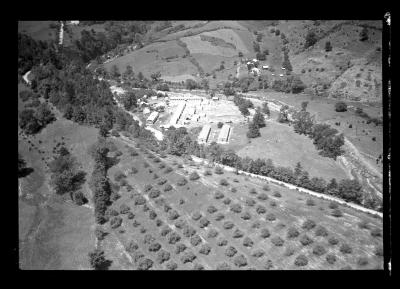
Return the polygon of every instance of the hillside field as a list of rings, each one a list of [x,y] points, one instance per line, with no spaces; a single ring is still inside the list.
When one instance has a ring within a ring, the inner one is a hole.
[[[205,167],[171,157],[160,159],[129,142],[114,140],[122,154],[119,164],[108,171],[111,179],[118,170],[127,174],[126,181],[133,187],[128,191],[124,188],[120,190],[121,197],[112,207],[119,212],[121,205],[128,206],[133,213],[133,218],[127,218],[127,213],[121,213],[118,217],[122,218],[122,225],[107,229],[110,233],[103,242],[107,256],[112,262],[111,269],[176,269],[180,270],[203,269],[337,269],[349,266],[353,269],[382,269],[382,258],[374,255],[374,249],[382,245],[382,239],[378,237],[371,238],[369,230],[382,228],[381,221],[368,215],[340,206],[343,216],[338,218],[331,216],[332,209],[327,201],[309,197],[301,193],[270,184],[267,191],[263,190],[264,182],[225,172],[221,175],[216,175],[211,167],[212,176],[204,176]],[[295,260],[300,254],[305,256],[307,260],[305,266],[295,266]],[[190,181],[187,175],[196,170],[200,176],[198,180]],[[339,250],[344,243],[351,247],[350,253],[344,254]],[[131,146],[140,154],[131,158],[127,149]],[[361,229],[356,225],[363,220],[368,223],[368,229]],[[304,227],[304,222],[309,219],[315,222],[314,227]],[[325,257],[329,254],[335,255],[333,264],[328,263]],[[297,231],[296,236],[288,237],[288,229]],[[300,240],[306,239],[305,235],[309,236],[309,245],[303,245]],[[182,185],[177,184],[183,176],[189,183]],[[314,206],[309,206],[305,204],[308,199],[314,199]],[[334,236],[338,243],[333,245],[327,241]],[[174,172],[166,173],[165,168],[172,165]],[[164,190],[168,183],[173,186],[171,190]],[[226,179],[226,186],[220,185],[221,179]],[[130,173],[133,166],[138,172]],[[152,188],[144,189],[151,184]]]

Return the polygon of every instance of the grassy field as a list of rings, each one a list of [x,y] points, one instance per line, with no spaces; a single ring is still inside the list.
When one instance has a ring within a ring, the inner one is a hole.
[[[370,163],[381,170],[381,164],[376,165],[375,160],[383,152],[383,133],[382,126],[376,126],[373,123],[367,124],[365,120],[355,114],[354,110],[349,110],[345,112],[336,112],[334,107],[337,100],[321,97],[315,97],[304,94],[294,95],[270,91],[264,92],[252,92],[252,94],[263,96],[266,99],[272,99],[279,100],[293,106],[300,110],[302,101],[308,101],[307,111],[316,116],[317,121],[329,124],[340,132],[343,132],[346,137],[369,159]],[[378,117],[382,116],[382,105],[377,103],[367,104],[354,102],[346,102],[355,107],[360,107],[368,113],[372,117]],[[372,137],[376,137],[376,141],[372,141]],[[336,122],[340,122],[339,126],[335,125]],[[255,104],[261,103],[254,100]],[[348,128],[351,123],[352,128]]]
[[[97,140],[97,129],[78,125],[71,121],[61,118],[46,126],[38,135],[28,137],[19,135],[18,151],[27,162],[27,166],[35,170],[25,178],[19,179],[21,191],[19,199],[19,214],[20,268],[29,270],[34,269],[89,269],[87,254],[94,246],[93,226],[94,222],[93,211],[85,207],[81,207],[60,201],[53,193],[49,185],[49,173],[46,165],[52,160],[53,150],[57,143],[64,142],[66,146],[77,159],[89,178],[92,168],[92,161],[87,152],[88,147]],[[90,201],[91,193],[86,184],[81,188]],[[27,89],[24,85],[19,84],[19,91]],[[24,106],[19,103],[19,110]]]
[[[261,137],[253,139],[248,144],[246,136],[248,129],[247,125],[234,125],[230,142],[224,147],[233,149],[242,157],[249,157],[254,159],[259,158],[269,158],[273,160],[274,164],[294,168],[297,162],[301,162],[303,166],[310,174],[310,176],[322,177],[327,180],[334,178],[339,179],[346,178],[346,174],[342,167],[338,163],[331,159],[319,155],[313,144],[311,139],[303,135],[296,134],[290,126],[268,121],[266,127],[260,129]]]
[[[127,181],[134,189],[128,192],[125,188],[120,190],[121,198],[112,205],[119,212],[119,205],[126,204],[134,214],[133,218],[129,219],[126,214],[121,214],[122,226],[107,229],[110,233],[103,242],[107,252],[107,258],[113,261],[111,269],[137,269],[146,257],[152,261],[151,269],[171,269],[171,265],[180,270],[188,270],[201,267],[205,269],[216,269],[224,264],[232,269],[339,269],[349,265],[352,269],[383,269],[382,258],[374,255],[375,247],[382,246],[382,238],[371,236],[370,230],[382,228],[381,220],[345,207],[339,207],[344,216],[337,218],[332,216],[328,201],[313,198],[314,206],[305,205],[308,197],[296,191],[292,191],[270,184],[268,191],[262,191],[264,182],[226,172],[222,175],[203,176],[205,167],[184,162],[182,169],[173,164],[182,163],[181,159],[170,157],[156,161],[138,148],[139,155],[134,157],[127,156],[126,143],[115,141],[122,154],[119,164],[108,171],[111,179],[117,170],[124,172],[134,167],[139,171],[134,174],[127,173]],[[188,178],[188,174],[195,169],[201,177],[182,186],[177,184],[182,177]],[[308,259],[308,264],[303,267],[295,266],[295,258],[303,253]],[[152,190],[145,192],[144,187],[149,184],[160,191],[160,196],[154,198]],[[288,239],[287,232],[290,227],[295,227],[300,235]],[[344,242],[352,248],[351,254],[341,253],[339,249]],[[303,222],[308,219],[315,221],[317,227],[304,229]],[[299,240],[306,234],[313,240],[310,245],[302,245]],[[327,232],[327,236],[315,236],[319,226],[323,226]],[[337,261],[330,265],[326,260],[326,254],[334,254]],[[367,221],[369,229],[361,229],[356,225],[363,220]],[[312,252],[317,245],[323,246],[323,251],[320,256]],[[158,260],[161,249],[168,252],[163,262]],[[334,236],[338,241],[337,245],[328,244],[328,238]],[[167,165],[173,165],[173,172],[165,173],[165,168],[159,168]],[[234,204],[241,206],[241,212],[235,212],[230,208]],[[186,248],[183,252],[177,253],[178,244],[184,244]],[[173,231],[180,236],[179,240],[172,240]],[[163,190],[167,183],[173,186],[168,192]],[[227,180],[227,186],[220,185],[221,178]],[[136,203],[143,195],[145,203]],[[167,180],[161,185],[157,184],[161,178]],[[279,236],[283,244],[275,245]],[[209,205],[215,206],[214,211],[210,211]],[[144,160],[148,163],[150,167],[144,167]],[[266,194],[268,199],[262,198],[262,193]],[[227,223],[231,222],[234,227],[228,227]],[[227,248],[233,246],[235,253]],[[216,191],[224,194],[218,197]],[[154,174],[158,174],[158,178],[154,179]],[[171,213],[176,210],[177,216]],[[261,211],[260,205],[266,210]],[[255,192],[249,192],[254,187]],[[293,252],[287,255],[288,250]],[[265,229],[269,232],[267,236]]]

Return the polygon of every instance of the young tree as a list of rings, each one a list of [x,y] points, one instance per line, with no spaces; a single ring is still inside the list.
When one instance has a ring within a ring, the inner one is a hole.
[[[306,111],[308,105],[308,101],[303,101],[301,104],[301,109],[302,111]]]
[[[253,122],[250,122],[249,125],[249,129],[246,135],[247,135],[248,138],[255,138],[260,136],[261,135],[259,129],[258,125]]]
[[[365,41],[369,39],[368,30],[365,26],[360,33],[360,41]]]
[[[338,112],[343,112],[347,111],[347,104],[344,102],[337,102],[335,105],[335,110]]]
[[[264,102],[262,106],[262,112],[268,116],[269,118],[270,114],[270,110],[268,106],[268,103],[266,102]]]
[[[264,126],[266,125],[265,122],[264,115],[262,114],[260,110],[256,110],[256,112],[253,118],[253,123],[258,126],[258,128],[266,127]]]
[[[315,32],[313,31],[309,31],[306,36],[305,45],[304,43],[304,48],[306,49],[311,46],[312,46],[317,42],[317,38]]]
[[[284,53],[284,60],[282,64],[282,68],[283,67],[288,71],[292,71],[292,67],[290,62],[289,57],[287,50],[285,50]]]
[[[111,264],[111,261],[105,259],[104,255],[104,251],[97,249],[93,250],[95,251],[89,252],[88,257],[89,255],[90,263],[91,267],[96,270],[107,270]]]
[[[151,77],[154,82],[158,82],[161,77],[161,72],[157,71],[159,72],[153,73],[152,72]]]
[[[114,64],[111,68],[111,75],[115,78],[119,77],[120,75],[119,68]]]
[[[330,41],[327,41],[325,44],[325,51],[328,52],[332,51],[332,46]]]
[[[259,52],[260,52],[260,45],[256,42],[253,41],[253,48],[256,53]]]
[[[294,176],[297,178],[301,175],[303,168],[300,162],[297,162],[294,172]]]
[[[286,105],[285,105],[281,107],[280,112],[278,118],[278,122],[282,123],[287,122],[288,122],[288,111],[289,107]]]
[[[243,57],[243,54],[240,50],[238,53],[238,57]]]
[[[361,203],[363,196],[362,191],[362,187],[359,182],[355,179],[354,180],[344,179],[339,184],[339,188],[338,186],[339,192],[339,196],[345,200],[348,201],[352,201],[359,204]]]

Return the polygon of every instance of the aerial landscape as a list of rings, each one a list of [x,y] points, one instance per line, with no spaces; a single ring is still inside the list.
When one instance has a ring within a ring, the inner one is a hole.
[[[382,46],[383,20],[200,20],[172,21],[18,21],[18,261],[20,270],[384,270],[383,222],[384,176]]]

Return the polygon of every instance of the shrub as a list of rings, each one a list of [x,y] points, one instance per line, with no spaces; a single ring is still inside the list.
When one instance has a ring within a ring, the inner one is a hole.
[[[219,175],[224,173],[222,168],[217,166],[214,171],[214,173],[219,174]]]
[[[382,257],[384,254],[383,247],[381,246],[379,246],[375,248],[374,253],[376,256]]]
[[[338,217],[342,217],[343,215],[343,213],[338,209],[336,209],[332,211],[331,215],[338,218]]]
[[[313,199],[309,198],[306,200],[306,205],[309,206],[315,206],[315,201]]]
[[[163,221],[159,219],[157,219],[156,222],[156,226],[159,227],[163,225]]]
[[[119,228],[117,227],[121,226],[122,222],[122,218],[118,216],[117,217],[113,217],[110,221],[110,225],[112,229]]]
[[[335,111],[338,112],[343,112],[347,111],[347,104],[343,102],[337,102],[335,105]]]
[[[126,214],[130,212],[130,207],[125,204],[121,204],[119,211],[120,211],[120,214]]]
[[[203,244],[200,249],[199,252],[200,254],[207,255],[209,254],[211,250],[211,246],[207,244]]]
[[[142,205],[146,203],[146,199],[142,196],[137,196],[139,197],[136,197],[134,204],[137,205]]]
[[[300,255],[298,255],[295,260],[294,264],[297,266],[306,266],[308,264],[308,260],[306,256],[302,254]]]
[[[235,266],[239,267],[243,267],[247,265],[247,260],[243,254],[239,254],[241,255],[237,255],[234,259],[234,262]]]
[[[218,213],[215,218],[216,221],[219,221],[225,218],[224,214],[220,213]]]
[[[262,188],[264,191],[269,191],[270,189],[269,185],[268,184],[264,184]]]
[[[142,259],[143,257],[144,259],[144,254],[140,251],[136,251],[135,253],[134,251],[133,258],[135,263]]]
[[[132,240],[131,240],[128,245],[127,244],[126,250],[131,253],[136,252],[134,251],[138,250],[139,247],[137,243]]]
[[[98,226],[95,230],[95,235],[96,237],[99,241],[104,240],[105,237],[108,233],[104,231],[99,227]]]
[[[333,236],[331,236],[328,240],[329,244],[334,245],[338,244],[339,242],[339,240]]]
[[[140,233],[142,233],[142,234],[146,232],[147,231],[145,227],[142,226],[140,229]]]
[[[161,264],[169,260],[170,258],[170,253],[163,249],[161,250],[157,253],[156,261],[160,264]]]
[[[371,236],[376,237],[382,237],[382,231],[380,229],[376,228],[371,231]]]
[[[216,270],[231,270],[231,266],[227,263],[225,262],[221,262],[223,263],[219,263],[216,267]]]
[[[239,229],[236,229],[233,234],[233,238],[239,238],[243,237],[244,233]]]
[[[154,187],[152,185],[148,184],[147,183],[144,187],[144,192],[148,192]]]
[[[255,200],[251,199],[252,198],[247,198],[245,202],[247,206],[252,207],[256,204]]]
[[[324,237],[328,236],[329,233],[328,232],[326,228],[322,226],[318,226],[315,231],[315,235],[318,236]]]
[[[308,230],[309,230],[313,229],[316,225],[317,224],[313,221],[314,220],[308,219],[303,223],[302,228]]]
[[[227,180],[225,179],[221,179],[219,183],[220,185],[224,186],[228,186],[229,184]]]
[[[149,247],[149,251],[152,252],[156,252],[160,250],[161,249],[161,245],[159,243],[155,242],[156,243],[152,243]]]
[[[277,236],[275,238],[274,236],[271,240],[272,244],[274,244],[276,246],[283,246],[284,242],[284,241],[281,237]]]
[[[313,254],[319,256],[320,256],[326,253],[326,251],[324,247],[320,245],[318,245],[314,247],[313,250]]]
[[[189,251],[186,251],[181,258],[182,259],[180,259],[183,264],[190,262],[194,262],[192,261],[196,259],[196,257],[193,252]]]
[[[223,201],[223,202],[225,205],[229,205],[231,203],[231,199],[229,198],[225,198]]]
[[[258,193],[257,192],[255,188],[251,188],[249,191],[249,193],[254,195]]]
[[[338,204],[335,202],[330,202],[329,207],[331,209],[337,209],[338,208]]]
[[[340,248],[340,252],[342,252],[344,254],[351,254],[352,252],[352,248],[347,244],[345,243],[341,245]]]
[[[187,182],[186,178],[182,177],[178,180],[177,185],[179,186],[183,186],[187,184]]]
[[[273,195],[276,197],[280,198],[281,197],[281,193],[278,191],[274,191]]]
[[[225,255],[228,257],[233,257],[237,252],[236,248],[232,247],[234,246],[231,246],[227,247],[225,251]]]
[[[143,163],[144,168],[150,167],[149,166],[149,165],[145,160]]]
[[[337,259],[335,255],[333,254],[329,254],[326,256],[326,260],[329,264],[333,264],[335,263]]]
[[[256,211],[258,214],[262,214],[266,213],[266,208],[264,206],[260,205],[258,205],[256,209]]]
[[[172,261],[170,261],[170,262],[166,264],[166,268],[169,270],[176,270],[178,268],[178,264]]]
[[[149,208],[146,203],[143,207],[143,212],[145,212],[149,210]]]
[[[172,190],[173,188],[170,184],[166,184],[164,188],[164,192],[167,192]]]
[[[157,184],[160,185],[165,185],[163,184],[167,183],[167,180],[162,178],[158,180]]]
[[[367,258],[364,257],[360,257],[357,261],[358,266],[362,267],[368,265],[368,263],[369,263]]]
[[[133,227],[137,227],[140,226],[140,222],[139,222],[136,220],[134,220],[133,224],[132,222]]]
[[[163,169],[167,166],[163,163],[160,163],[158,167],[160,168],[158,169]]]
[[[187,248],[187,246],[186,245],[182,243],[177,243],[179,244],[176,244],[175,250],[175,254],[180,254],[180,253],[185,251]]]
[[[196,234],[196,230],[192,227],[188,225],[186,225],[182,232],[184,236],[188,238],[191,237]]]
[[[189,225],[188,224],[185,220],[182,219],[180,219],[175,222],[175,227],[179,229],[185,228]]]
[[[209,176],[213,174],[212,173],[211,171],[207,169],[208,170],[205,170],[204,174],[205,176]]]
[[[214,194],[214,198],[216,199],[220,199],[224,198],[224,194],[218,191]]]
[[[219,234],[217,230],[213,229],[212,229],[208,231],[207,238],[214,238],[218,236],[218,234]]]
[[[240,204],[234,203],[236,204],[232,204],[230,207],[230,210],[235,213],[240,213],[242,212],[242,208]]]
[[[265,254],[265,253],[262,249],[258,249],[254,251],[251,253],[252,256],[256,258],[260,258],[264,256]]]
[[[159,197],[160,195],[161,194],[159,189],[154,188],[150,191],[149,196],[149,197],[153,199]]]
[[[263,201],[268,200],[269,197],[268,196],[266,193],[262,193],[257,196],[258,199]]]
[[[154,220],[157,216],[157,214],[152,210],[150,210],[149,214],[149,218],[152,220]]]
[[[165,174],[172,172],[174,170],[170,167],[166,167],[164,171]]]
[[[200,177],[197,172],[192,172],[189,177],[189,180],[193,180],[191,181],[199,179]]]
[[[244,220],[250,220],[251,218],[251,214],[248,212],[244,212],[243,214],[242,212],[241,218]]]
[[[274,207],[278,204],[274,201],[271,201],[270,204],[271,207]]]
[[[234,226],[234,224],[230,221],[226,221],[225,223],[224,221],[223,228],[227,230],[228,230],[233,228]]]
[[[268,229],[267,228],[263,228],[261,231],[260,237],[261,236],[262,238],[266,238],[270,237],[270,233]]]
[[[226,239],[222,239],[222,238],[218,240],[217,241],[217,245],[221,247],[224,246],[226,246],[228,242]]]
[[[170,205],[164,204],[164,205],[164,212],[169,212],[171,210],[173,209],[169,206]]]
[[[273,221],[277,219],[276,218],[274,214],[272,213],[270,213],[266,215],[266,219],[269,221]]]
[[[313,241],[308,235],[303,235],[300,239],[301,244],[304,246],[306,246],[314,242]]]
[[[293,255],[295,253],[295,249],[291,247],[287,247],[284,253],[284,256],[288,257]]]
[[[195,263],[193,266],[193,270],[204,270],[204,266],[198,263]]]
[[[151,259],[145,258],[144,259],[140,259],[138,265],[137,270],[149,270],[153,265],[153,261]]]
[[[175,210],[172,210],[168,212],[168,217],[170,220],[174,220],[178,218],[179,217],[179,213]]]
[[[153,175],[153,179],[158,179],[159,177],[155,172]]]
[[[126,178],[126,175],[120,171],[117,171],[114,175],[114,180],[117,182],[121,181],[122,179]]]
[[[209,221],[209,220],[203,217],[203,218],[200,219],[200,228],[204,228],[208,226],[210,222]]]
[[[207,208],[207,212],[211,214],[215,213],[216,211],[217,213],[217,208],[215,206],[211,205]]]
[[[180,235],[175,232],[172,232],[172,233],[168,235],[168,243],[170,244],[174,244],[180,241],[181,238]]]
[[[198,212],[194,212],[192,215],[192,219],[196,221],[198,221],[201,217],[202,219],[202,214]]]
[[[288,237],[290,239],[295,238],[299,236],[299,231],[294,227],[290,227],[287,232],[287,239]]]
[[[243,240],[243,245],[246,247],[251,247],[255,244],[254,243],[249,237],[245,237]]]
[[[260,221],[255,221],[251,226],[251,228],[258,229],[256,228],[260,228],[261,224]]]

